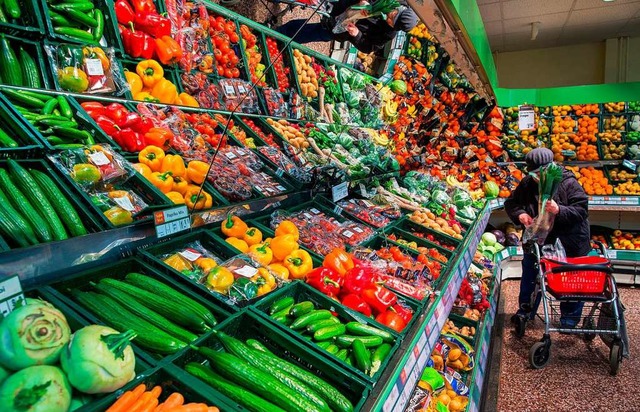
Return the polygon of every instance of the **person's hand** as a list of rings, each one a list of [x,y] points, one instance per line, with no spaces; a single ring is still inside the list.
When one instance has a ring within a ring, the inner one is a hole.
[[[556,215],[559,213],[559,207],[557,203],[552,199],[551,199],[547,201],[545,208],[546,211],[551,214]]]
[[[356,25],[352,23],[350,23],[346,26],[346,30],[351,37],[357,37],[360,32]]]
[[[533,218],[528,214],[527,213],[523,213],[519,215],[518,218],[521,224],[522,224],[526,227],[530,226],[533,222]]]

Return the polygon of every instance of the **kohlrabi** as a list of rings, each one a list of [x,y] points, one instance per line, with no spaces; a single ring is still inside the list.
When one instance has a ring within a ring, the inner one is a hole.
[[[4,412],[67,412],[71,402],[71,388],[65,375],[57,366],[39,365],[25,368],[15,373],[5,380],[0,389],[0,410]]]

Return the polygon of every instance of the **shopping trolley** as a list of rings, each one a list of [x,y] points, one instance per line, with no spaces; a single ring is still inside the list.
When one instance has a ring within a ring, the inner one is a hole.
[[[545,330],[542,339],[531,347],[529,357],[530,365],[536,369],[542,368],[549,362],[551,343],[550,332],[582,335],[586,341],[592,341],[598,335],[610,349],[609,357],[610,373],[616,375],[623,357],[628,357],[628,341],[624,319],[624,308],[620,301],[615,279],[603,244],[596,242],[601,256],[589,256],[573,258],[567,258],[562,261],[541,257],[539,246],[534,243],[533,247],[539,269],[538,279],[535,292],[532,296],[532,308],[536,308],[534,301],[539,299],[543,308],[543,316],[536,314],[544,322]],[[581,313],[569,316],[561,314],[561,306],[568,303],[584,303]],[[523,337],[526,320],[522,317],[516,324],[516,334]]]

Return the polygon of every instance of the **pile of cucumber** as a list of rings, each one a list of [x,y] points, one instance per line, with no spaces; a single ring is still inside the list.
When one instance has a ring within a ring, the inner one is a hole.
[[[71,0],[67,1],[47,0],[46,3],[48,13],[53,27],[54,33],[72,38],[83,43],[98,43],[104,34],[105,20],[103,12],[89,0]]]
[[[0,83],[16,86],[24,86],[32,88],[41,88],[43,87],[40,75],[40,67],[34,58],[23,46],[15,47],[6,35],[0,33]]]
[[[143,348],[157,354],[172,354],[185,347],[217,324],[215,317],[207,308],[162,282],[140,273],[128,273],[123,281],[109,278],[104,278],[92,286],[98,292],[73,290],[71,293],[74,299],[106,324],[118,330],[132,330],[137,334],[133,342]]]
[[[71,204],[50,177],[41,171],[33,169],[29,170],[14,160],[8,158],[6,169],[0,167],[0,233],[10,246],[17,247],[25,247],[41,243],[67,239],[70,236],[80,236],[87,233],[81,219]]]
[[[91,145],[95,143],[94,139],[91,133],[85,130],[80,130],[69,101],[62,95],[55,96],[31,91],[0,88],[2,92],[22,115],[28,121],[37,128],[51,146],[57,149],[65,149],[78,148],[84,145]]]
[[[350,400],[334,387],[308,370],[282,359],[270,351],[256,340],[249,340],[245,343],[222,332],[214,332],[227,352],[220,352],[204,347],[196,348],[198,352],[208,360],[209,366],[193,362],[185,365],[185,370],[216,389],[248,410],[278,412],[285,411],[296,412],[300,411],[311,412],[353,412],[353,406]]]
[[[288,326],[332,355],[349,365],[355,367],[369,376],[374,376],[380,369],[382,363],[390,354],[395,338],[391,333],[369,325],[353,321],[344,323],[330,311],[326,309],[317,309],[313,302],[307,301],[295,302],[293,297],[285,297],[273,303],[269,309],[269,313],[272,319]]]

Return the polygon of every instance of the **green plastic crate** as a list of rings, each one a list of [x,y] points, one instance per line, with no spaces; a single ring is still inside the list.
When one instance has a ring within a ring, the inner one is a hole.
[[[422,247],[431,248],[435,249],[442,254],[447,257],[448,262],[441,262],[446,265],[452,257],[453,253],[449,250],[427,240],[426,239],[415,236],[412,234],[401,229],[393,227],[387,230],[383,229],[380,233],[381,236],[385,236],[390,242],[405,246],[414,249],[414,248],[407,245],[403,244],[396,240],[392,240],[389,238],[391,235],[395,235],[397,239],[402,239],[409,242],[415,242],[418,247]]]
[[[460,336],[468,342],[475,347],[477,334],[479,333],[479,328],[480,322],[469,319],[454,313],[449,313],[448,319],[454,323],[456,327],[461,328],[465,326],[476,328],[475,329],[476,334],[472,336],[467,336],[460,334],[456,335]]]
[[[48,89],[52,86],[50,71],[44,62],[49,61],[44,50],[41,42],[34,41],[36,36],[33,32],[29,33],[29,34],[11,31],[12,34],[4,34],[18,58],[19,46],[23,47],[33,59],[40,69],[40,78],[43,88]],[[20,0],[20,3],[27,3],[31,0]],[[2,25],[0,23],[0,33],[4,33]]]
[[[127,274],[132,272],[144,274],[164,283],[201,304],[211,311],[219,323],[227,317],[229,312],[212,303],[208,297],[196,289],[175,281],[169,276],[165,275],[159,270],[154,268],[138,258],[128,258],[111,264],[104,265],[98,268],[88,269],[70,276],[65,280],[51,285],[51,294],[54,298],[70,307],[90,323],[105,324],[100,318],[77,302],[70,292],[75,290],[88,291],[95,291],[91,285],[104,278],[123,279]],[[158,354],[136,345],[134,340],[134,351],[145,361],[151,365],[156,365],[166,359],[170,359],[178,355],[181,351],[167,355]],[[200,334],[200,338],[197,342],[208,333]]]
[[[347,308],[303,282],[294,282],[289,286],[275,293],[252,306],[253,310],[283,331],[292,336],[291,339],[322,353],[326,357],[366,382],[376,383],[393,355],[399,346],[402,339],[398,333],[373,320]],[[373,326],[391,333],[395,337],[390,354],[382,363],[381,367],[373,376],[369,376],[355,367],[348,364],[327,352],[311,340],[304,339],[303,335],[287,326],[271,319],[267,312],[273,303],[285,297],[294,297],[295,302],[309,301],[313,302],[316,309],[327,309],[336,314],[343,324],[353,321]],[[407,325],[405,331],[411,326]]]
[[[271,352],[282,359],[292,363],[309,371],[333,386],[351,401],[354,406],[354,411],[360,411],[368,395],[370,390],[366,382],[343,368],[325,358],[325,357],[301,344],[291,340],[289,335],[276,328],[254,313],[244,312],[235,315],[219,325],[216,329],[243,341],[249,339],[256,339],[266,346]],[[189,350],[171,363],[182,369],[187,363],[194,362],[208,364],[205,358],[194,350]],[[203,341],[202,345],[218,350],[223,349],[217,338],[211,336],[209,340]],[[234,405],[234,410],[247,410],[230,400],[230,404]]]
[[[0,129],[6,133],[17,142],[19,146],[15,148],[0,147],[0,158],[21,158],[42,157],[41,153],[43,148],[42,144],[29,132],[28,127],[21,119],[11,115],[8,107],[5,102],[4,98],[0,95]]]
[[[450,236],[440,232],[431,229],[416,222],[411,221],[407,216],[397,221],[393,226],[394,227],[410,233],[414,231],[427,235],[431,235],[437,240],[446,244],[454,247],[454,250],[452,252],[456,251],[461,244],[461,239],[456,239]]]
[[[38,0],[18,0],[17,2],[22,12],[20,17],[17,19],[12,19],[7,14],[8,23],[0,22],[0,32],[20,36],[31,38],[40,38],[44,33],[44,26],[43,19]]]

